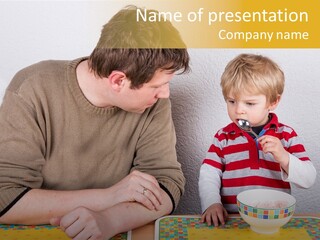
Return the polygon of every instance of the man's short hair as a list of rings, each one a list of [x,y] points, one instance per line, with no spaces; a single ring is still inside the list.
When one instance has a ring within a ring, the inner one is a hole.
[[[138,88],[151,79],[156,71],[160,69],[167,70],[174,72],[181,70],[181,74],[189,70],[189,56],[185,45],[177,29],[168,21],[162,18],[158,21],[153,22],[145,21],[136,21],[137,9],[144,10],[133,6],[128,6],[120,11],[110,19],[108,23],[103,26],[100,38],[96,47],[89,57],[89,65],[96,75],[100,77],[108,77],[113,70],[123,71],[131,82],[131,88]],[[155,10],[145,10],[155,14],[159,13]]]

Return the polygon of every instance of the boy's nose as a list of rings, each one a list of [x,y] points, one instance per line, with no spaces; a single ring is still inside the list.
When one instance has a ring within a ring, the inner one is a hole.
[[[239,114],[244,114],[245,113],[244,109],[241,104],[237,104],[236,107],[236,113]]]

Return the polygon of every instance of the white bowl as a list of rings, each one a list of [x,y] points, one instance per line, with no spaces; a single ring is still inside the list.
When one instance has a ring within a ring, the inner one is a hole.
[[[247,222],[252,230],[258,233],[267,234],[272,234],[279,231],[280,227],[286,224],[291,218],[295,210],[296,199],[291,195],[287,193],[275,190],[267,189],[254,189],[248,190],[242,192],[237,195],[237,204],[239,213],[243,220]]]

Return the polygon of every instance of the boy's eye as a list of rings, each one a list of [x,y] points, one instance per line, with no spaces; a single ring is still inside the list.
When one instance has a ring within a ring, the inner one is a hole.
[[[229,103],[234,104],[236,102],[233,100],[228,100]]]
[[[245,103],[250,106],[254,106],[255,104],[256,103],[252,103],[248,102],[249,103]]]

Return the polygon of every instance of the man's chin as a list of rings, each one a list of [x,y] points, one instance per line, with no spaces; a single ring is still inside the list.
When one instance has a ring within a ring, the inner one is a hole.
[[[127,110],[130,112],[140,114],[145,113],[143,112],[147,109],[145,108],[143,109],[137,109]]]
[[[131,109],[126,111],[128,111],[133,113],[137,113],[141,114],[144,113],[145,110],[151,108],[154,104],[150,105],[149,105],[143,108],[137,109]]]

